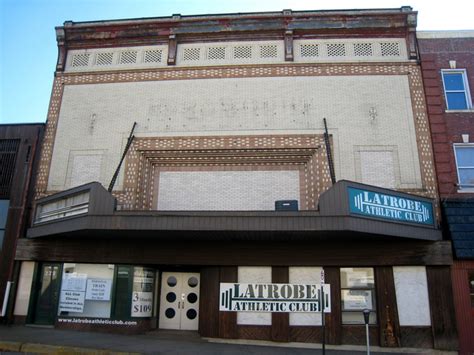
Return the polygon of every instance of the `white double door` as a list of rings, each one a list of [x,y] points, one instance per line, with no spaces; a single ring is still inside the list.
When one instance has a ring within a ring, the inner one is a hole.
[[[198,330],[199,310],[200,273],[162,272],[162,282],[160,302],[159,328],[166,329]]]

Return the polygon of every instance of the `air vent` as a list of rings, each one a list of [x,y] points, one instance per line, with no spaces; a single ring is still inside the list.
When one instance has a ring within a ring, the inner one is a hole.
[[[301,45],[300,48],[301,57],[306,58],[311,58],[318,57],[319,55],[319,45],[317,44],[309,44],[305,45]]]
[[[88,66],[89,64],[90,53],[85,53],[83,54],[77,54],[72,57],[71,66],[74,67],[81,67]]]
[[[331,44],[327,44],[327,55],[330,57],[341,57],[346,55],[345,44],[341,43],[335,43]]]
[[[261,45],[260,48],[260,58],[277,58],[277,46],[275,45]]]
[[[199,61],[200,59],[200,54],[201,48],[185,48],[183,52],[183,61]]]
[[[373,54],[372,44],[370,43],[354,43],[354,55],[357,56],[367,57],[368,56],[372,56]]]
[[[120,55],[120,59],[119,63],[122,64],[135,64],[137,59],[137,51],[125,51],[127,52],[122,52]]]
[[[208,52],[207,59],[212,60],[224,60],[225,58],[226,52],[226,48],[224,47],[212,47],[208,49]]]
[[[144,62],[147,63],[160,63],[162,60],[163,51],[161,50],[146,50],[144,56]]]
[[[394,42],[383,42],[381,43],[380,44],[381,48],[381,52],[382,56],[400,56],[400,48],[398,43]]]
[[[96,65],[101,65],[99,66],[106,65],[111,65],[113,60],[113,53],[111,53],[107,52],[109,53],[97,53],[96,60]]]
[[[252,55],[252,47],[250,46],[235,46],[234,49],[234,56],[233,54],[234,59],[251,59]]]

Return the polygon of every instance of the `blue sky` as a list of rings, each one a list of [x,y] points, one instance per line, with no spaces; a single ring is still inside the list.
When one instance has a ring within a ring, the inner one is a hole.
[[[395,1],[387,0],[334,0],[330,1],[276,0],[203,0],[199,1],[171,0],[0,0],[0,123],[45,122],[46,118],[57,56],[57,51],[54,27],[62,25],[67,20],[80,21],[167,16],[176,13],[184,15],[238,12],[271,11],[279,11],[283,9],[304,10],[370,8],[398,8],[407,4],[419,12],[418,19],[418,30],[449,30],[474,29],[474,22],[472,18],[474,2],[467,0],[451,0],[448,7],[446,2],[430,0]]]

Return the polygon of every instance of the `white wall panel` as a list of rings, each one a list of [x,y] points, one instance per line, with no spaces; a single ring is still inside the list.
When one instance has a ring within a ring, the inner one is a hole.
[[[31,291],[35,263],[26,261],[21,263],[21,267],[18,287],[17,291],[14,311],[14,315],[21,316],[26,316],[28,311],[29,302]]]
[[[238,283],[271,283],[272,279],[272,267],[238,267]],[[271,313],[267,312],[237,312],[237,324],[250,325],[272,325]]]
[[[289,283],[296,284],[321,284],[321,273],[322,267],[289,267]],[[321,325],[321,313],[290,313],[289,319],[290,323],[290,326],[302,326]],[[334,290],[330,291],[334,293]]]
[[[157,210],[274,210],[274,201],[279,200],[299,200],[299,171],[214,171],[210,172],[160,172]]]
[[[431,325],[430,310],[427,283],[426,268],[422,266],[408,266],[404,267],[393,267],[394,278],[397,301],[399,320],[401,326],[427,326]]]

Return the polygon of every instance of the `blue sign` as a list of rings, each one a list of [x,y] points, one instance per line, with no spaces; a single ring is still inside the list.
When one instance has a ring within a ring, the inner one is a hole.
[[[374,218],[392,220],[427,225],[434,225],[433,207],[431,203],[415,199],[403,197],[366,190],[350,187],[348,187],[350,213],[352,213]]]

